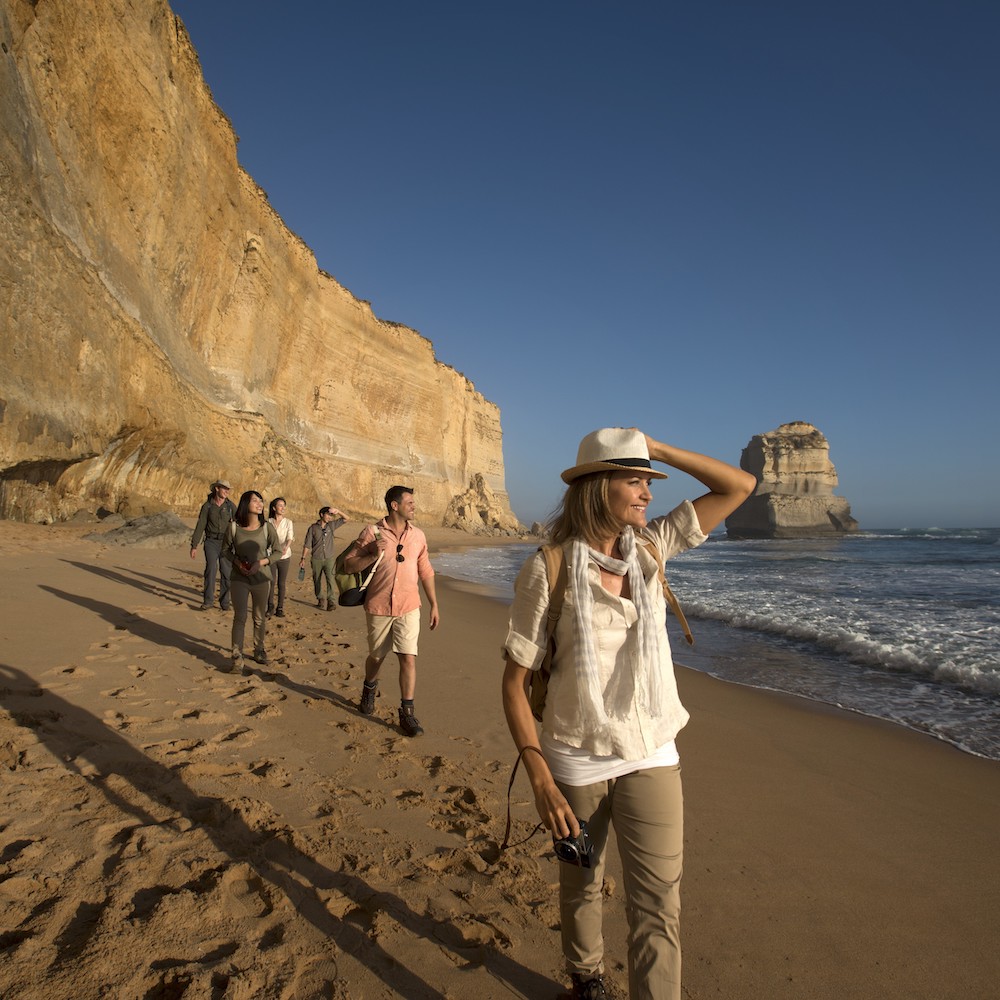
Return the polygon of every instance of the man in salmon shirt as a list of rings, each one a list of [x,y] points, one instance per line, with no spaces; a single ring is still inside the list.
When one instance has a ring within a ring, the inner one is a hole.
[[[416,662],[421,603],[418,583],[429,602],[429,623],[432,630],[438,626],[439,617],[433,570],[430,562],[425,534],[411,523],[416,511],[412,488],[398,485],[390,488],[384,496],[388,514],[374,526],[366,526],[343,561],[348,573],[362,572],[383,554],[366,591],[365,604],[369,649],[359,710],[366,715],[374,714],[379,672],[387,654],[394,651],[398,656],[401,702],[398,714],[401,731],[412,738],[424,732],[414,713],[413,703],[416,680]]]

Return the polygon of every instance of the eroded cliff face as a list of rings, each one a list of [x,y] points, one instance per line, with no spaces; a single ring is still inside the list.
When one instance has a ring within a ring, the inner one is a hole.
[[[137,509],[165,504],[183,513],[195,512],[216,476],[273,497],[279,492],[310,511],[329,501],[357,514],[383,513],[384,490],[397,481],[416,487],[423,516],[435,523],[478,473],[507,515],[499,410],[462,375],[436,360],[431,342],[409,328],[377,319],[370,307],[317,268],[314,256],[272,210],[265,194],[238,165],[233,128],[211,98],[189,37],[164,0],[0,0],[0,408],[0,515],[42,521],[69,516],[82,505]]]
[[[753,495],[726,520],[727,535],[738,538],[779,538],[824,536],[858,530],[858,524],[851,514],[848,500],[832,495],[839,480],[829,454],[829,442],[813,424],[799,421],[781,425],[773,431],[754,436],[743,450],[740,466],[757,477],[758,485]]]

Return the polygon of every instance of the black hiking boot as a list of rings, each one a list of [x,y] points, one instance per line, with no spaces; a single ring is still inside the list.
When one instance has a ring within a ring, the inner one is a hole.
[[[603,983],[603,976],[599,974],[590,974],[586,975],[574,973],[571,975],[572,987],[571,995],[572,1000],[606,1000],[608,996]]]
[[[425,732],[414,714],[414,710],[412,705],[402,706],[398,709],[400,727],[405,735],[412,737],[416,737],[421,735]]]
[[[375,700],[378,688],[377,682],[372,684],[364,683],[359,707],[359,711],[364,715],[373,715],[375,708]]]

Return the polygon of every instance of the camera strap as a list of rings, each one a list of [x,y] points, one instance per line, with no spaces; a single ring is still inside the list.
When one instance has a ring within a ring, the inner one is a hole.
[[[512,824],[511,811],[511,793],[518,768],[525,752],[529,750],[533,751],[544,757],[539,749],[533,746],[526,746],[520,751],[513,767],[508,787],[506,828],[503,842],[498,850],[502,854],[509,846],[516,847],[525,843],[544,827],[543,821],[538,823],[528,836],[512,845],[509,842]]]

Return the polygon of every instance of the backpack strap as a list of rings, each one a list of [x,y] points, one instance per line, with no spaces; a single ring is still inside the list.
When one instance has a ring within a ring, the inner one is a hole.
[[[676,597],[666,579],[663,564],[656,546],[652,541],[642,540],[641,543],[657,565],[657,575],[661,585],[666,602],[677,619],[683,631],[685,638],[689,645],[694,645],[694,638],[692,634],[685,615]]]
[[[539,547],[545,561],[549,590],[549,606],[546,621],[546,638],[550,643],[561,614],[568,578],[563,549],[561,544],[550,543]]]

